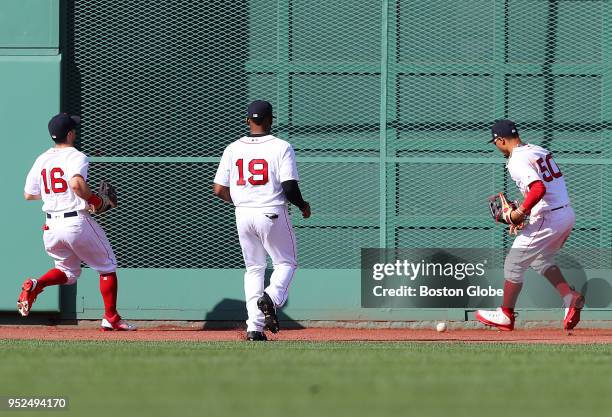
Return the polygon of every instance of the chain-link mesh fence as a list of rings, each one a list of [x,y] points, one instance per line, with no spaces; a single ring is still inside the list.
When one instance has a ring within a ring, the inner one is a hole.
[[[122,207],[102,220],[124,268],[241,268],[242,262],[231,208],[212,197],[210,190],[216,164],[225,146],[246,132],[245,109],[249,101],[262,98],[273,103],[277,117],[273,132],[293,144],[298,156],[302,190],[313,206],[314,217],[306,221],[294,216],[301,266],[312,268],[358,268],[360,247],[505,247],[510,241],[501,227],[490,223],[485,198],[499,190],[518,198],[518,191],[506,174],[503,160],[488,141],[491,122],[499,117],[516,120],[524,140],[550,148],[562,169],[579,219],[567,247],[611,247],[612,231],[609,208],[612,143],[610,136],[612,110],[609,18],[611,11],[609,1],[481,0],[379,1],[307,0],[273,1],[168,0],[164,2],[108,0],[68,0],[63,3],[66,29],[63,44],[63,108],[83,116],[82,149],[94,158],[91,170],[92,181],[105,177],[118,184]]]

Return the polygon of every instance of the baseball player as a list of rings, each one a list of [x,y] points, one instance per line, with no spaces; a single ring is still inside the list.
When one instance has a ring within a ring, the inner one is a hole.
[[[498,149],[507,159],[507,170],[525,198],[518,208],[509,202],[500,194],[504,219],[509,225],[511,234],[518,234],[506,258],[504,268],[504,295],[502,307],[494,311],[477,310],[476,318],[486,325],[509,331],[514,329],[515,317],[514,308],[523,284],[525,272],[530,266],[544,277],[556,288],[563,300],[564,310],[564,329],[571,330],[577,325],[580,319],[580,312],[584,305],[584,297],[570,287],[555,262],[555,255],[569,237],[575,222],[575,215],[571,206],[562,171],[555,162],[551,153],[542,147],[522,142],[515,124],[509,120],[498,120],[492,127],[492,138],[488,143],[494,143]],[[523,223],[529,214],[528,224]]]
[[[271,103],[257,100],[248,106],[247,118],[250,134],[228,145],[224,151],[214,180],[213,191],[216,196],[235,205],[236,224],[246,268],[244,284],[247,312],[247,341],[266,341],[265,328],[275,333],[280,329],[276,309],[284,305],[287,299],[289,287],[297,267],[296,241],[287,209],[287,201],[300,208],[303,218],[311,217],[310,204],[303,200],[298,184],[299,180],[293,148],[289,143],[270,134],[273,116]],[[274,269],[268,287],[264,289],[264,277],[268,254],[272,258]]]
[[[24,192],[25,200],[43,200],[42,210],[46,213],[46,222],[43,228],[43,238],[45,249],[55,262],[55,267],[37,279],[25,279],[17,305],[19,313],[23,316],[28,315],[37,297],[48,285],[73,285],[81,273],[81,261],[100,273],[100,289],[104,303],[105,312],[101,324],[102,330],[135,330],[134,326],[121,319],[116,309],[117,290],[116,259],[110,244],[103,230],[90,215],[90,211],[100,213],[114,206],[107,195],[93,193],[87,183],[88,169],[89,165],[88,158],[73,146],[77,137],[76,128],[80,122],[80,118],[62,112],[52,118],[48,125],[49,132],[55,145],[37,158],[27,177]]]

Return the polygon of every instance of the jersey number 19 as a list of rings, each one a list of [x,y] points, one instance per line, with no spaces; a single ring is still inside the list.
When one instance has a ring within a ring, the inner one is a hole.
[[[254,159],[248,162],[248,170],[251,175],[248,179],[248,182],[252,185],[263,185],[267,183],[269,179],[268,170],[268,162],[264,159]],[[245,186],[246,182],[244,176],[244,159],[239,159],[235,162],[238,170],[239,177],[237,181],[237,186]]]

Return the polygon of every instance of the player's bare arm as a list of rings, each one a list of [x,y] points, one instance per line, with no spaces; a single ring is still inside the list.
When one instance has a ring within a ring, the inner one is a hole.
[[[308,218],[311,216],[311,207],[309,203],[307,201],[306,204],[304,208],[300,209],[302,213],[303,218],[307,219]]]
[[[230,193],[230,188],[222,185],[220,184],[214,183],[213,186],[213,191],[214,195],[218,197],[227,202],[232,203],[232,201]]]
[[[70,179],[69,183],[70,187],[74,193],[81,198],[87,201],[92,197],[93,193],[87,183],[81,175],[75,175]]]
[[[81,175],[77,174],[69,181],[70,187],[75,194],[86,201],[88,203],[90,212],[99,214],[117,206],[116,197],[114,187],[105,181],[101,181],[98,193],[93,192],[85,180]],[[110,190],[101,190],[105,187],[110,188]]]
[[[85,180],[82,176],[77,174],[70,179],[69,184],[70,188],[75,194],[84,200],[87,201],[90,206],[90,211],[95,211],[102,205],[102,200],[96,195],[92,192],[89,186]]]
[[[539,180],[532,182],[529,186],[529,190],[523,202],[517,209],[512,211],[511,214],[512,221],[517,224],[522,223],[530,212],[533,207],[542,199],[546,192],[546,188],[543,182]]]

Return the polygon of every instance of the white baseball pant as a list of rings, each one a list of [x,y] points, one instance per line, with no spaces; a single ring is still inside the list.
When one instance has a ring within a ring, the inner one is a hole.
[[[270,296],[276,307],[281,307],[287,300],[288,290],[297,267],[296,240],[286,206],[252,208],[236,207],[236,221],[238,233],[246,268],[244,279],[244,287],[248,317],[247,322],[247,331],[263,331],[264,325],[264,316],[257,306],[257,300],[262,296],[264,291]],[[269,286],[264,290],[264,280],[268,254],[272,260],[273,268]]]
[[[570,235],[575,223],[575,213],[570,205],[557,210],[544,212],[537,216],[530,218],[529,223],[515,240],[505,260],[504,273],[505,279],[515,283],[522,283],[527,269],[531,266],[537,273],[544,274],[548,268],[555,265],[555,255],[562,247]]]
[[[46,252],[54,259],[56,268],[64,272],[68,278],[66,285],[74,284],[81,273],[81,262],[85,263],[100,274],[114,273],[116,269],[116,259],[110,244],[103,230],[87,211],[77,211],[78,215],[73,217],[64,217],[64,213],[58,213],[50,214],[51,218],[47,216],[43,239]]]

